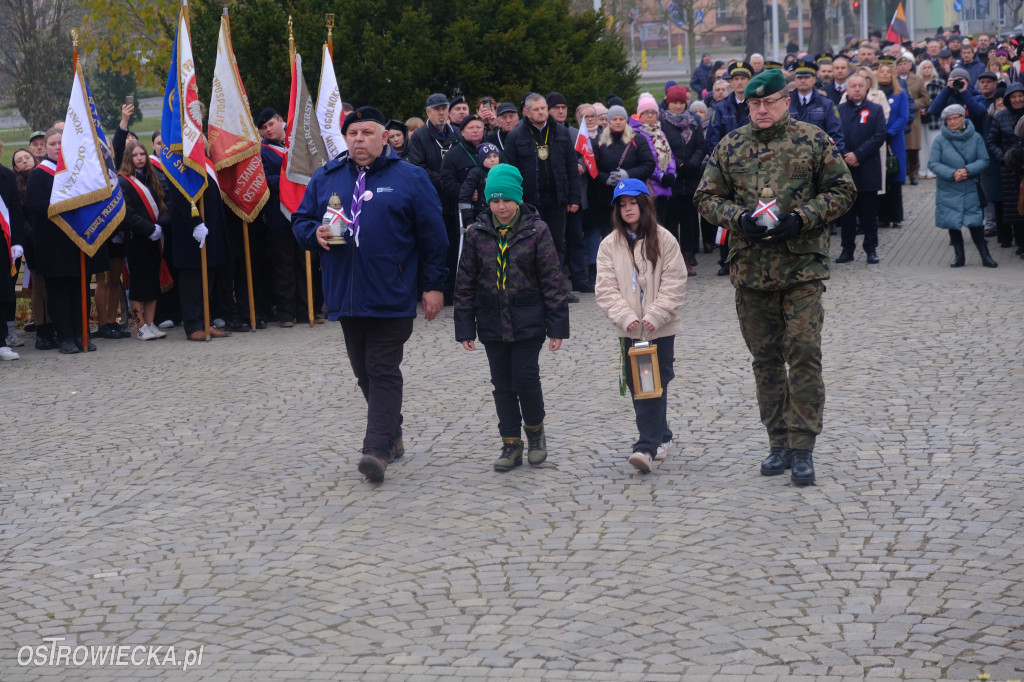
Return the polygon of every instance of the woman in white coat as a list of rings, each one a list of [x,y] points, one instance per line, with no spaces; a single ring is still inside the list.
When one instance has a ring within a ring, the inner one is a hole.
[[[648,473],[654,460],[665,460],[673,435],[667,424],[667,388],[674,375],[674,336],[683,330],[680,314],[687,279],[686,270],[678,242],[670,232],[657,223],[655,205],[644,182],[628,177],[617,184],[613,194],[613,231],[601,242],[597,259],[596,302],[614,325],[619,336],[624,380],[632,395],[634,390],[631,368],[626,356],[629,349],[639,340],[649,341],[656,346],[662,392],[661,398],[633,399],[639,438],[634,444],[628,462],[642,473]]]

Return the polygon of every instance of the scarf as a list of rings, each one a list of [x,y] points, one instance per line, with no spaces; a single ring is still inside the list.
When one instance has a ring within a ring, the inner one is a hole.
[[[893,95],[893,87],[891,83],[887,84],[879,84],[879,89],[885,94],[887,98],[891,98]]]
[[[668,124],[680,130],[683,139],[684,145],[689,143],[694,128],[695,118],[690,112],[686,111],[679,114],[673,114],[667,110],[662,113],[662,119]]]
[[[640,129],[647,133],[653,141],[657,157],[657,166],[658,170],[665,172],[669,166],[672,156],[671,148],[665,135],[661,128],[659,121],[656,121],[653,126],[645,124],[641,124]]]

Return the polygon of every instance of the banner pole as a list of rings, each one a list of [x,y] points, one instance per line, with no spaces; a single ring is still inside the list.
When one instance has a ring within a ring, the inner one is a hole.
[[[249,307],[250,331],[255,333],[256,329],[256,316],[254,304],[254,295],[252,265],[249,235],[249,222],[243,220],[243,235],[246,265],[247,289]]]
[[[88,283],[86,257],[84,251],[80,251],[81,306],[82,310],[82,352],[87,354],[89,339],[89,317],[88,294]],[[79,58],[78,39],[78,33],[77,29],[72,29],[73,49],[73,71],[77,72]]]

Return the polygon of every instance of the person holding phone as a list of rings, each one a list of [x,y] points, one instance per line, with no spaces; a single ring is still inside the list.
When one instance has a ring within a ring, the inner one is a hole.
[[[484,122],[487,134],[497,128],[498,123],[497,121],[496,106],[492,97],[488,96],[483,96],[478,99],[476,109],[477,116]]]

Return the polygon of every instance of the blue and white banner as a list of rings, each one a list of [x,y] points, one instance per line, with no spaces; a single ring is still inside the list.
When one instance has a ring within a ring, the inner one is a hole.
[[[61,143],[61,150],[54,175],[48,215],[86,255],[91,257],[113,233],[124,217],[125,206],[111,152],[101,126],[98,114],[80,65],[78,65],[66,117]]]

